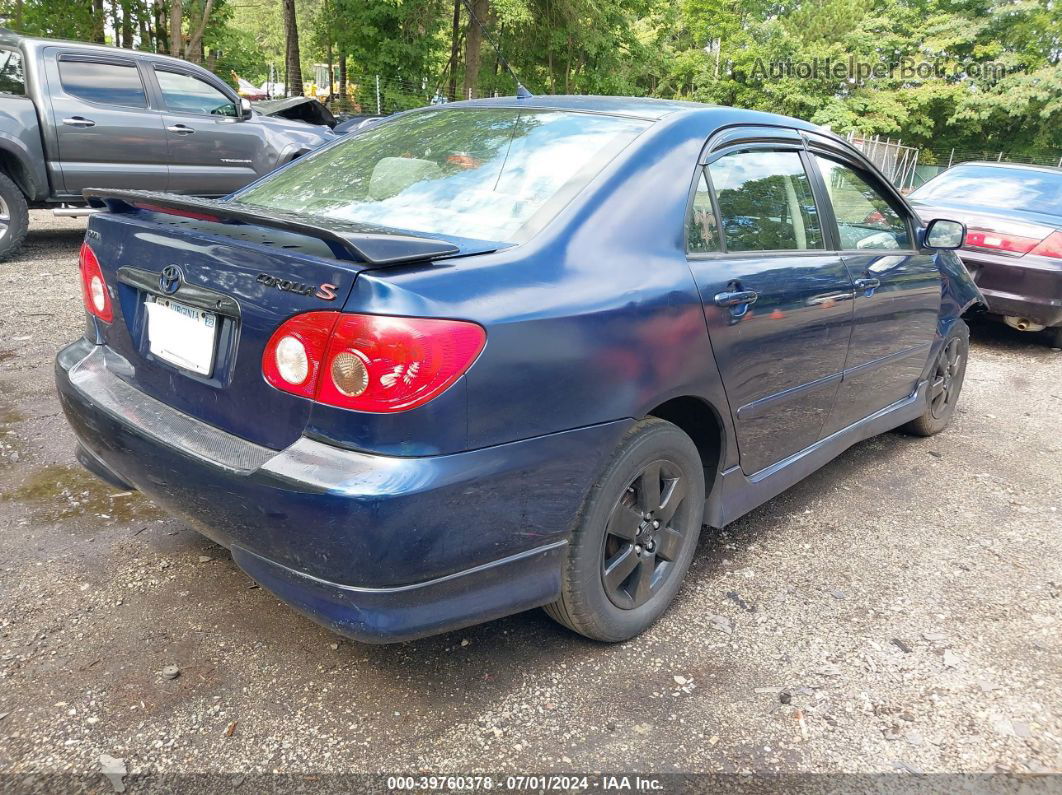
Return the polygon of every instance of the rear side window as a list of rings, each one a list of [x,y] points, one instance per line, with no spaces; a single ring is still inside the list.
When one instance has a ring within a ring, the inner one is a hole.
[[[25,95],[25,87],[21,55],[18,51],[6,50],[0,50],[0,94]]]
[[[303,158],[240,194],[237,201],[279,210],[413,231],[497,241],[512,241],[526,228],[538,228],[650,124],[646,121],[586,113],[500,108],[446,109],[437,110],[417,111],[388,121]]]
[[[137,67],[131,64],[105,63],[61,59],[59,63],[60,78],[64,91],[81,99],[100,104],[142,108],[146,106],[145,91]]]
[[[717,221],[712,204],[710,189],[705,175],[702,169],[699,176],[687,220],[687,249],[689,253],[710,253],[719,251],[719,233]]]
[[[856,171],[831,159],[815,156],[828,192],[838,226],[841,250],[890,250],[910,247],[907,223],[878,190]]]
[[[237,109],[234,103],[218,89],[202,80],[189,75],[161,70],[156,70],[156,75],[167,107],[170,111],[231,117],[237,116]]]
[[[824,248],[822,229],[810,182],[798,152],[794,151],[756,151],[728,153],[708,166],[711,180],[716,191],[727,252],[756,251],[813,250]]]

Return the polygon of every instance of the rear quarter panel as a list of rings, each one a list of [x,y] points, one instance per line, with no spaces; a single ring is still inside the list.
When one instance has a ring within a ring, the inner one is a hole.
[[[640,417],[671,397],[694,394],[714,406],[722,417],[730,416],[711,354],[697,289],[685,258],[683,228],[686,203],[699,152],[714,124],[711,112],[684,115],[654,124],[529,243],[493,254],[359,274],[345,308],[350,311],[448,317],[473,320],[487,328],[487,346],[457,388],[438,400],[448,402],[448,423],[458,421],[452,399],[464,391],[467,448],[476,448],[620,419]],[[315,407],[309,424],[312,431],[365,449],[393,452],[411,438],[409,423],[422,421],[407,411],[404,420],[351,424],[326,407]],[[450,441],[438,432],[421,438]],[[446,452],[426,444],[423,452]]]

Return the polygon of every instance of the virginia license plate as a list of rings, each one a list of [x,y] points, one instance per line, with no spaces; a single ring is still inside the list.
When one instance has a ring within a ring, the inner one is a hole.
[[[215,314],[162,297],[148,296],[145,301],[149,350],[156,357],[182,368],[208,377],[213,370],[218,322]]]

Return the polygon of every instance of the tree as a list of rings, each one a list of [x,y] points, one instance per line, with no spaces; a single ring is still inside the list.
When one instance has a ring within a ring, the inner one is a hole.
[[[465,38],[465,70],[463,86],[462,99],[478,96],[481,48],[483,37],[483,25],[487,24],[487,19],[489,11],[489,0],[472,0],[469,23]]]
[[[295,0],[283,0],[285,38],[286,36],[285,65],[285,91],[288,96],[302,96],[304,92],[301,66],[301,62],[295,4]]]

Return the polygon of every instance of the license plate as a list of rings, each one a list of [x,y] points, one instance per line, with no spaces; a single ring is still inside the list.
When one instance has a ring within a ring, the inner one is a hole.
[[[145,301],[149,350],[156,357],[182,368],[203,375],[210,375],[213,369],[218,322],[216,314],[160,297],[148,296]]]

